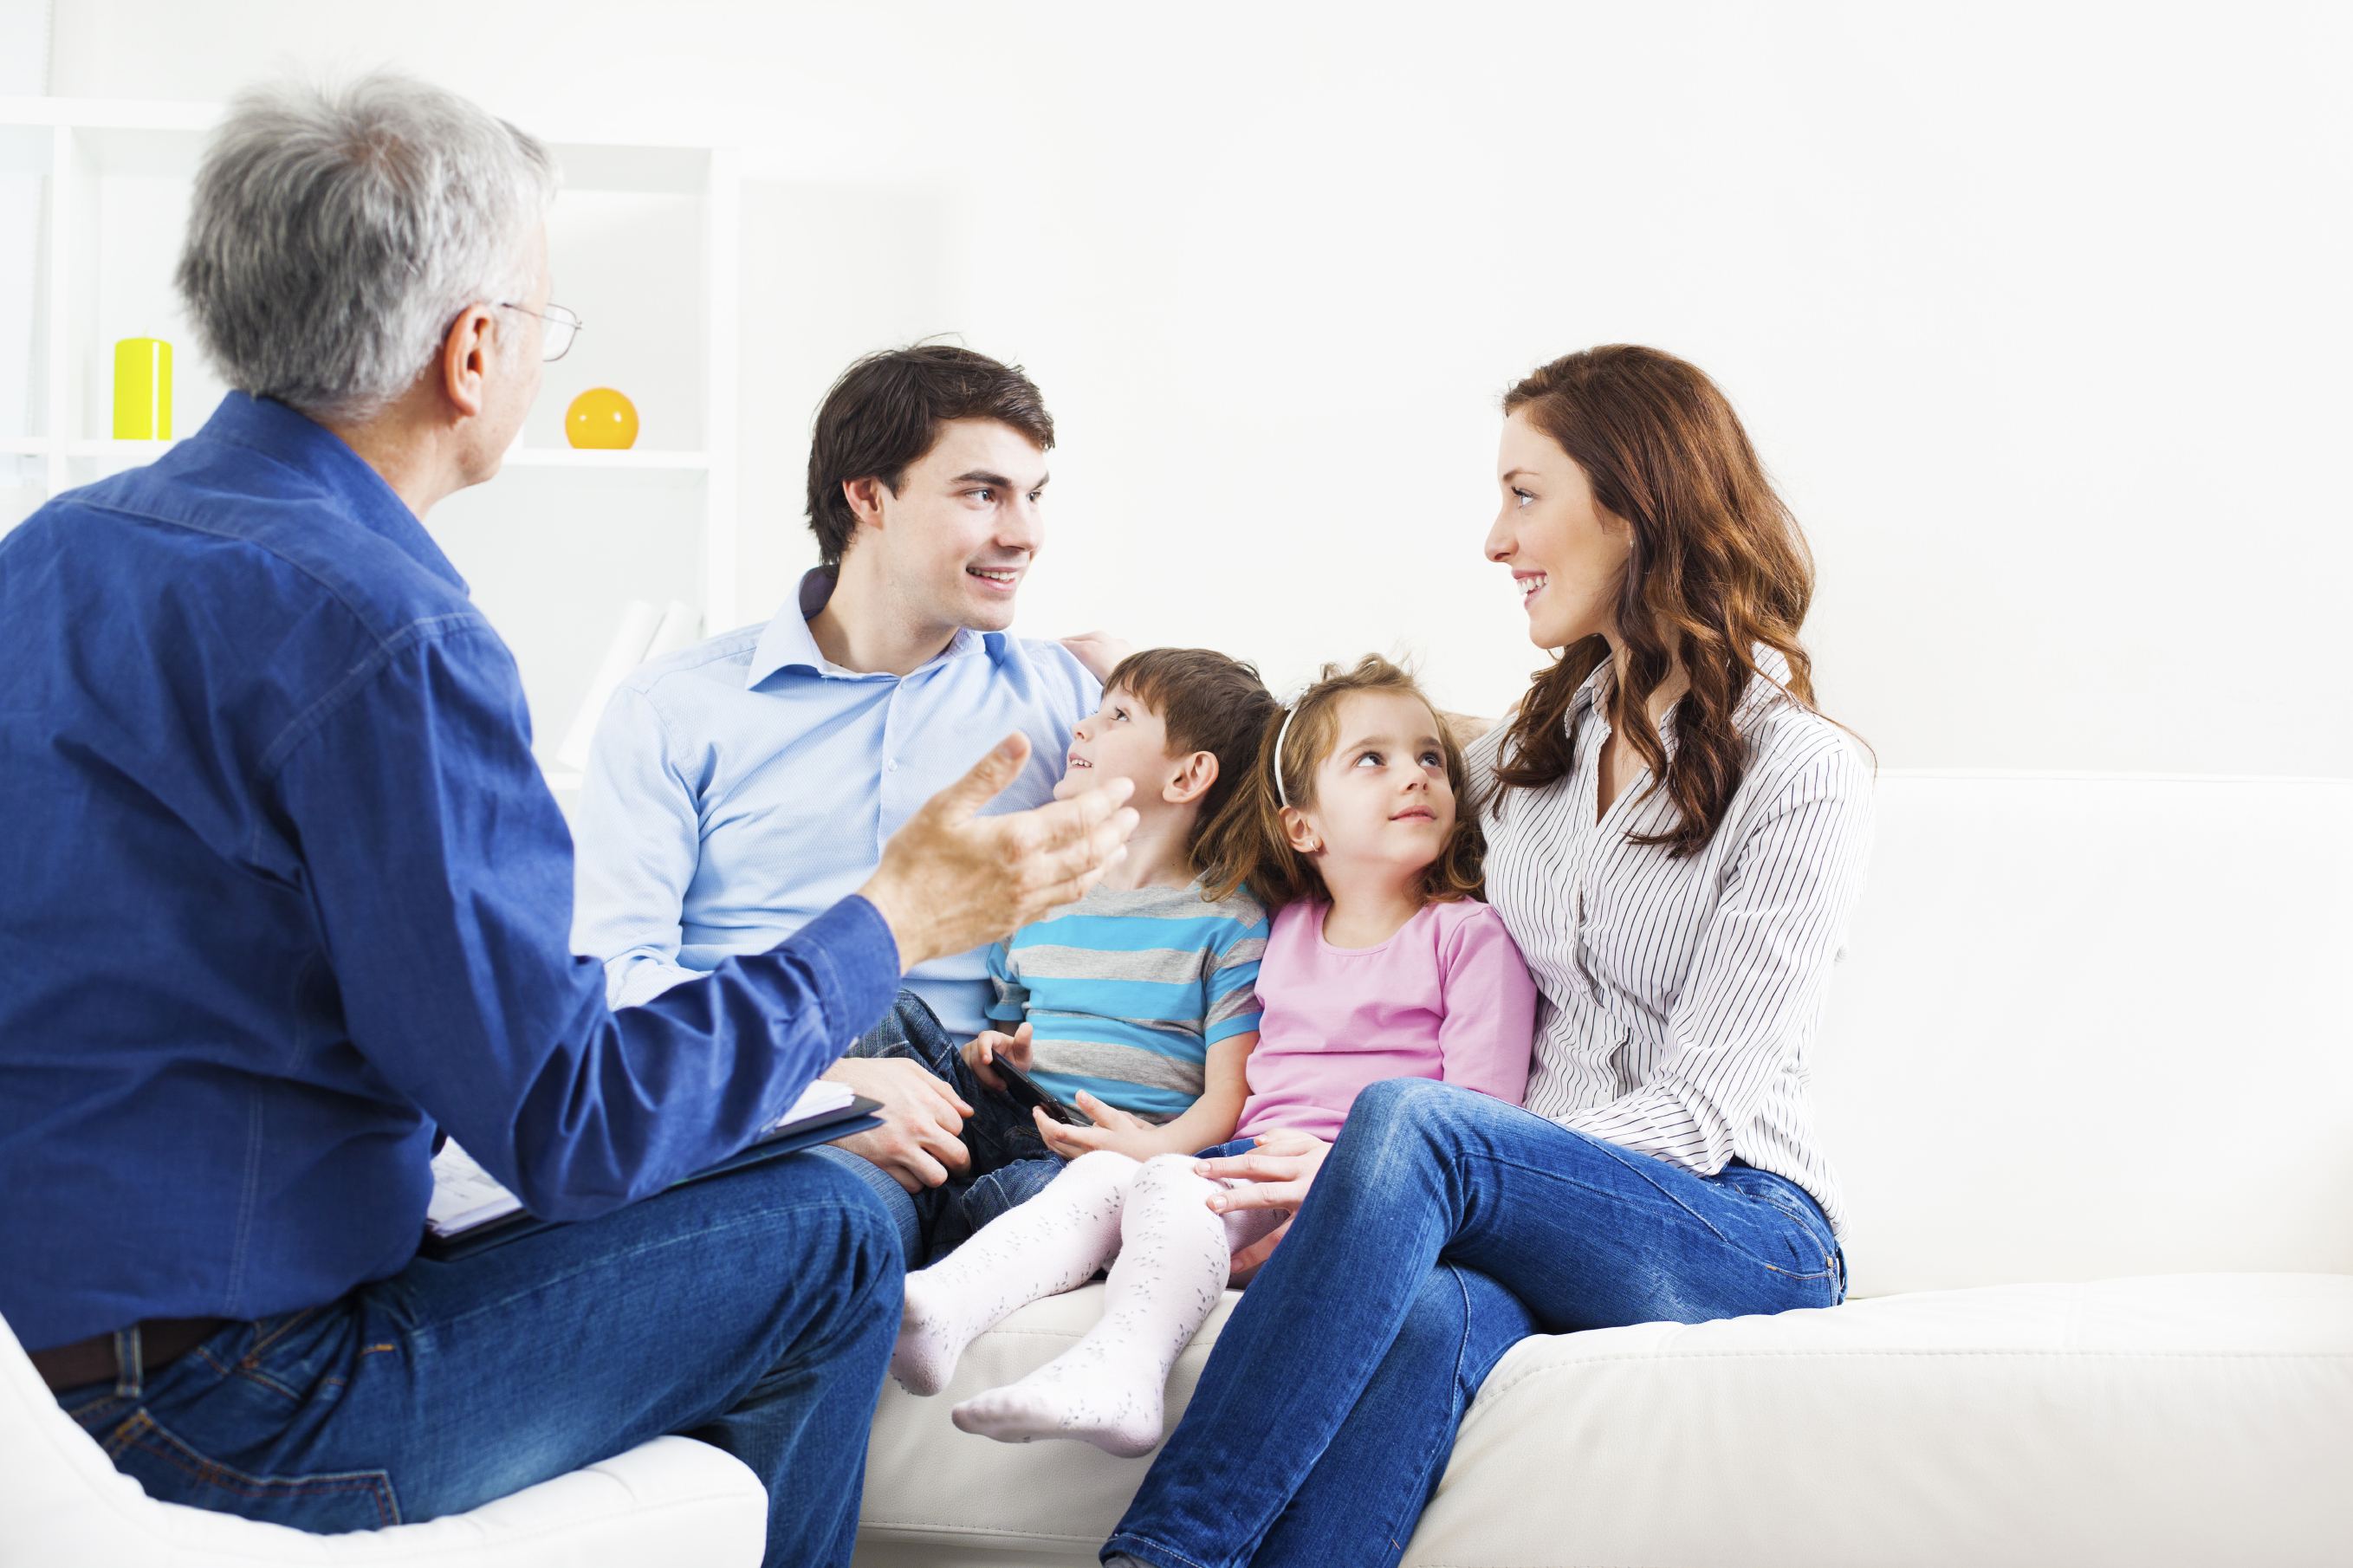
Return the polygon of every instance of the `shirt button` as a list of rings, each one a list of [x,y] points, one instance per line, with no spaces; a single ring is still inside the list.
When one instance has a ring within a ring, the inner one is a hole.
[[[886,772],[896,772],[899,765],[897,760],[893,759],[888,762],[886,768]]]

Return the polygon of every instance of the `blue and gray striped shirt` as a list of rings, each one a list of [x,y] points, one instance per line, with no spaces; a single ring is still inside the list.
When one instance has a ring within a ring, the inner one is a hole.
[[[992,948],[988,962],[997,998],[988,1014],[995,1026],[1009,1031],[1025,1020],[1032,1026],[1033,1078],[1046,1092],[1069,1102],[1082,1089],[1138,1116],[1164,1121],[1185,1111],[1202,1092],[1208,1046],[1260,1028],[1260,1007],[1253,990],[1270,925],[1264,910],[1245,893],[1207,903],[1197,882],[1183,888],[1097,889]]]

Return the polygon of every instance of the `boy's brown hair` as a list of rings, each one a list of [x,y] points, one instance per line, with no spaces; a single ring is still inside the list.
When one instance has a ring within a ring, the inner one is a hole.
[[[1242,779],[1253,771],[1270,715],[1279,716],[1282,710],[1253,666],[1213,650],[1164,647],[1143,650],[1124,658],[1103,681],[1104,690],[1123,689],[1162,719],[1171,758],[1205,751],[1218,758],[1219,775],[1203,798],[1187,845],[1197,874],[1201,870],[1200,849],[1208,826],[1219,816]]]
[[[1328,901],[1329,893],[1313,860],[1293,847],[1282,817],[1283,797],[1301,809],[1314,804],[1315,773],[1338,742],[1337,710],[1342,699],[1355,692],[1383,691],[1408,694],[1430,709],[1443,752],[1457,813],[1453,831],[1439,855],[1422,873],[1420,889],[1425,902],[1451,901],[1482,893],[1483,842],[1470,796],[1464,755],[1447,725],[1408,671],[1377,655],[1366,655],[1350,670],[1328,664],[1291,710],[1287,733],[1281,707],[1267,719],[1255,766],[1203,837],[1196,855],[1206,898],[1214,902],[1244,887],[1270,910],[1303,899]]]

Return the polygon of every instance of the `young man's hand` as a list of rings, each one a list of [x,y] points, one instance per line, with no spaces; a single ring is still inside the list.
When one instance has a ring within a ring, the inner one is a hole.
[[[1025,1022],[1010,1036],[996,1030],[984,1030],[962,1047],[962,1056],[984,1087],[1001,1092],[1008,1087],[1002,1078],[992,1069],[991,1062],[1000,1058],[1009,1063],[1013,1068],[1025,1074],[1031,1070],[1031,1026]]]
[[[1198,1145],[1168,1127],[1153,1123],[1103,1102],[1083,1089],[1078,1093],[1078,1107],[1096,1124],[1092,1127],[1075,1127],[1054,1121],[1042,1110],[1033,1110],[1033,1119],[1050,1149],[1068,1159],[1096,1150],[1109,1150],[1142,1162],[1162,1153],[1191,1153]]]
[[[883,1170],[912,1195],[970,1169],[970,1154],[957,1135],[973,1110],[948,1085],[918,1062],[901,1058],[844,1058],[820,1075],[881,1104],[881,1127],[835,1141],[835,1145],[855,1152]]]
[[[1124,804],[1134,788],[1131,780],[1115,778],[1067,800],[1020,812],[981,817],[979,809],[1018,778],[1031,752],[1027,737],[1017,732],[999,743],[965,776],[929,800],[885,844],[877,872],[859,891],[879,910],[896,940],[902,972],[930,959],[962,952],[1001,937],[1084,895],[1120,857],[1139,819]]]
[[[1060,645],[1073,655],[1099,683],[1107,682],[1111,673],[1124,659],[1135,651],[1132,644],[1107,632],[1094,631],[1060,639]]]

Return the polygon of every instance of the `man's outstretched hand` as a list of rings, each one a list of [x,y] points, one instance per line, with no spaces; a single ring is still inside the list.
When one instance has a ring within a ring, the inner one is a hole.
[[[876,873],[859,891],[880,910],[897,941],[902,969],[997,940],[1085,894],[1124,853],[1139,816],[1124,805],[1134,786],[1120,777],[1068,800],[1018,813],[981,817],[979,809],[1017,778],[1031,752],[1028,738],[1017,732],[999,743],[963,778],[934,796],[887,841]]]

